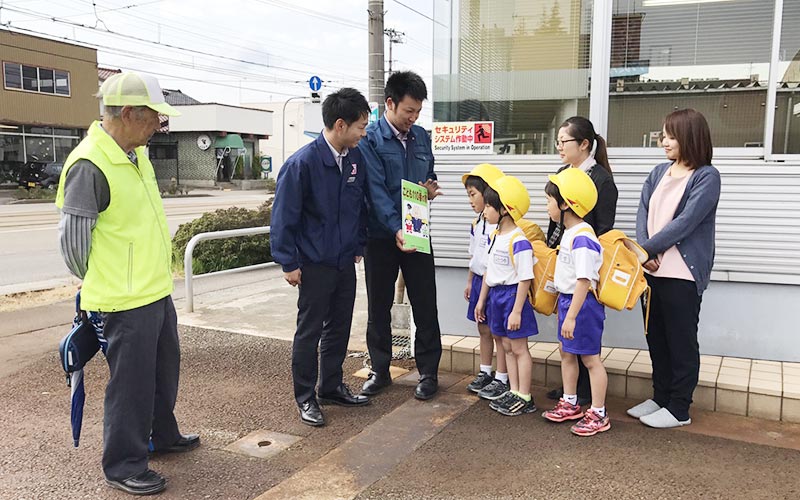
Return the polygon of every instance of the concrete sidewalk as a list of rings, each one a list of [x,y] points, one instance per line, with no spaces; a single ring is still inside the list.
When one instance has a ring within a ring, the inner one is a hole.
[[[244,271],[238,275],[248,278],[225,289],[219,289],[217,282],[226,275],[202,276],[194,280],[194,312],[186,312],[185,286],[176,283],[176,291],[182,292],[174,294],[179,324],[192,327],[214,329],[243,334],[292,341],[296,325],[298,289],[287,284],[278,266],[252,271]],[[367,299],[362,263],[357,269],[357,292],[349,348],[353,351],[366,351]]]

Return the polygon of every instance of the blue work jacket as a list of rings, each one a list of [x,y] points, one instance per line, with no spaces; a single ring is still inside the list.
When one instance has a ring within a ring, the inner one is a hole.
[[[324,137],[321,133],[316,140],[304,146],[287,159],[278,174],[274,204],[272,210],[270,243],[273,259],[280,264],[285,272],[290,272],[308,263],[320,264],[341,269],[354,264],[354,257],[363,255],[363,248],[366,242],[366,203],[365,196],[366,172],[361,153],[357,148],[350,149],[348,155],[343,158],[341,173]]]
[[[369,205],[368,234],[370,238],[393,238],[402,225],[401,190],[401,180],[404,179],[415,183],[437,178],[434,169],[434,159],[428,134],[422,127],[414,125],[408,133],[406,149],[394,134],[385,116],[367,127],[367,137],[360,142],[359,148],[362,152],[368,172],[368,180],[367,197]]]

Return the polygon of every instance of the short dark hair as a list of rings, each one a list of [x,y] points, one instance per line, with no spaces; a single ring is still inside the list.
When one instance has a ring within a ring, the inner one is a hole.
[[[472,187],[482,193],[488,188],[488,184],[480,177],[471,175],[467,177],[467,178],[464,184],[466,188]]]
[[[403,100],[404,96],[409,96],[413,99],[419,101],[423,101],[427,99],[427,88],[422,78],[416,73],[408,71],[393,73],[387,80],[384,91],[384,100],[390,99],[396,104]]]
[[[332,129],[339,118],[343,119],[346,124],[349,125],[362,118],[369,115],[370,111],[369,105],[366,99],[358,90],[351,88],[343,88],[326,97],[322,105],[322,111],[323,123],[328,130]]]
[[[562,205],[566,204],[564,199],[560,192],[560,188],[556,184],[549,180],[545,186],[545,194],[555,199],[557,203],[560,210]],[[574,213],[567,203],[568,209],[566,210]],[[562,218],[563,216],[564,209],[562,210]]]
[[[666,117],[664,125],[665,131],[678,142],[680,161],[693,169],[712,164],[713,148],[709,126],[704,116],[699,112],[693,109],[682,109],[671,113]]]
[[[502,212],[505,208],[497,191],[490,187],[488,187],[483,191],[484,203],[494,208],[497,212],[502,214]]]

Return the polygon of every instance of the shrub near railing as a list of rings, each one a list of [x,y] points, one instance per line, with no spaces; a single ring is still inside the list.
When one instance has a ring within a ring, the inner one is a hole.
[[[268,235],[257,235],[199,242],[193,253],[193,274],[200,274],[230,269],[272,261]],[[179,272],[183,271],[183,259],[187,244],[192,237],[199,233],[254,227],[269,226],[271,219],[271,201],[267,201],[255,210],[234,207],[206,213],[193,221],[180,225],[172,241],[173,249],[173,269]]]

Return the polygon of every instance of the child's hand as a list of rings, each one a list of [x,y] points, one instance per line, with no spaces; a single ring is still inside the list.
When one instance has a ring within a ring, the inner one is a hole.
[[[485,313],[484,309],[485,305],[483,301],[479,300],[477,303],[474,311],[476,320],[480,323],[485,323],[486,319]]]
[[[514,331],[519,330],[521,322],[521,313],[512,311],[509,316],[508,320],[507,329],[510,331]]]
[[[469,283],[468,283],[464,291],[464,297],[466,301],[469,301],[470,297],[471,288],[471,284]]]
[[[568,317],[566,317],[562,325],[561,333],[562,337],[568,340],[572,340],[574,338],[575,320]]]

